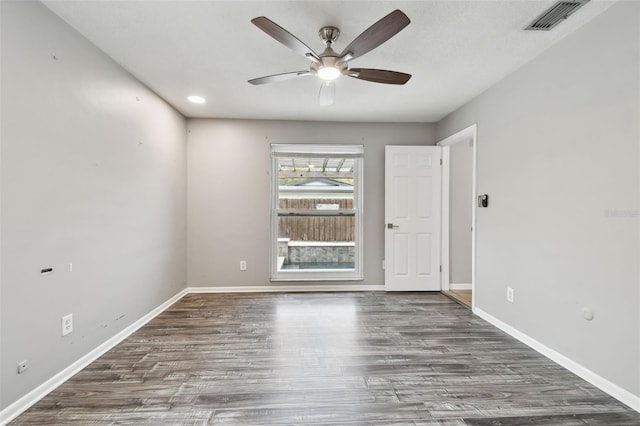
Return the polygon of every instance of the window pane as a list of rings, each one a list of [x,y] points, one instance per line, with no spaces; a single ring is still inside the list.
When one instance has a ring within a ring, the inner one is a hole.
[[[274,159],[275,174],[277,179],[277,191],[275,205],[277,248],[276,272],[286,274],[294,272],[299,273],[325,271],[337,271],[354,272],[357,267],[357,225],[359,218],[355,194],[357,165],[361,159],[333,154],[323,156],[316,151],[307,156],[299,153],[288,156],[280,151]]]

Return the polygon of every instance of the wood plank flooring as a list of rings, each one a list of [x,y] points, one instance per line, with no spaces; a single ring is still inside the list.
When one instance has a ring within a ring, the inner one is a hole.
[[[469,308],[472,308],[472,290],[451,290],[447,291],[442,291],[443,294],[452,299],[460,303]]]
[[[115,424],[176,425],[334,425],[338,424],[499,425],[640,425],[640,415],[477,317],[468,310],[438,293],[364,293],[201,294],[188,295],[14,420],[11,425]]]

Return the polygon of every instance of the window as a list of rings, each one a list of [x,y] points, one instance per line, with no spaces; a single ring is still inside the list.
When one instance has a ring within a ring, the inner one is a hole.
[[[362,280],[362,193],[363,145],[329,145],[279,144],[271,146],[272,162],[272,234],[271,277],[272,281],[294,281]]]

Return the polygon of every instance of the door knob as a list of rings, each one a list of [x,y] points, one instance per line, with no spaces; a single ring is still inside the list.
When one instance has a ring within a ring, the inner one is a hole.
[[[391,223],[389,223],[386,225],[387,229],[392,229],[399,228],[399,226],[398,225],[394,225]]]

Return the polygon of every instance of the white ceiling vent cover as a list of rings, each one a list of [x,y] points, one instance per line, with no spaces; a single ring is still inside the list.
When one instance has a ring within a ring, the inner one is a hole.
[[[528,30],[549,31],[559,23],[569,17],[574,12],[590,0],[576,0],[574,1],[560,1],[553,5],[551,8],[544,12],[529,25],[524,30]]]

